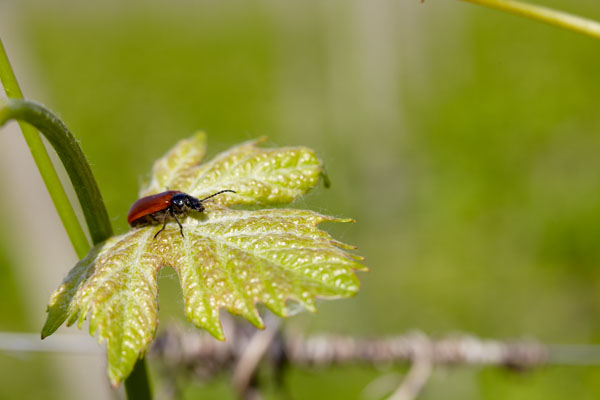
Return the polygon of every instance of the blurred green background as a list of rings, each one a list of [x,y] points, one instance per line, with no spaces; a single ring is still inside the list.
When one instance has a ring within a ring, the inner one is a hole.
[[[357,219],[357,225],[325,227],[340,239],[357,245],[372,271],[361,275],[362,291],[354,299],[321,303],[318,314],[293,317],[288,329],[376,336],[418,329],[434,336],[459,331],[500,339],[534,337],[548,343],[596,343],[600,341],[600,113],[600,41],[457,1],[358,0],[250,1],[112,1],[98,2],[3,0],[0,4],[0,33],[28,97],[44,103],[59,114],[78,138],[93,167],[117,233],[127,230],[126,213],[153,161],[179,140],[200,129],[208,133],[211,156],[238,142],[266,135],[270,145],[304,145],[314,148],[325,162],[333,187],[316,189],[293,206]],[[29,181],[10,187],[13,175],[33,164],[29,156],[1,165],[0,219],[20,225],[20,236],[4,228],[0,248],[0,331],[39,331],[44,316],[45,300],[75,261],[70,249],[48,264],[24,266],[20,253],[36,253],[44,261],[44,249],[25,239],[40,226],[39,208],[18,209]],[[436,370],[421,399],[591,399],[600,398],[600,367],[549,367],[520,375],[491,368],[460,367]],[[103,367],[75,371],[70,356],[0,354],[0,399],[75,398],[71,373],[107,386]],[[294,399],[370,399],[363,389],[380,375],[404,373],[402,368],[377,369],[351,366],[322,371],[291,370],[286,379],[286,391]],[[161,273],[161,329],[183,315],[175,275],[169,271]],[[209,383],[187,382],[184,399],[234,398],[226,378]],[[543,4],[600,20],[598,0],[539,0]],[[64,234],[55,220],[54,236],[44,237],[46,248]],[[18,220],[21,213],[35,216],[29,227]],[[95,398],[119,397],[108,389],[94,394]],[[161,391],[158,369],[153,367],[154,377]],[[273,387],[270,398],[283,396]],[[45,270],[41,287],[38,271]]]

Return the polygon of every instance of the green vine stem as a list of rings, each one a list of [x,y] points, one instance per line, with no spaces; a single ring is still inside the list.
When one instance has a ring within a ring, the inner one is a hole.
[[[25,122],[37,128],[48,140],[54,148],[65,167],[78,196],[94,244],[100,243],[112,235],[112,228],[100,193],[88,163],[76,140],[59,118],[41,105],[29,101],[8,99],[4,104],[0,104],[0,126],[12,119]],[[150,400],[151,396],[145,359],[139,359],[131,375],[126,379],[125,384],[128,399]],[[85,245],[83,257],[89,248],[86,240]],[[77,222],[77,227],[81,228]]]
[[[40,129],[54,147],[70,177],[79,199],[94,244],[100,243],[112,235],[112,230],[103,201],[88,163],[74,137],[56,116],[40,105],[22,100],[23,96],[1,40],[0,41],[0,80],[9,99],[5,102],[0,100],[0,127],[8,120],[14,119],[18,121],[26,141],[71,242],[79,258],[83,258],[89,250],[89,243],[71,205],[39,134],[34,127]],[[128,399],[135,400],[148,400],[152,398],[145,359],[139,359],[133,372],[124,382]]]
[[[598,39],[600,39],[600,23],[596,21],[577,16],[545,7],[525,3],[513,0],[460,0],[462,1],[500,10],[549,24],[579,33]]]
[[[36,103],[23,100],[8,99],[4,107],[0,107],[0,126],[12,119],[23,121],[37,128],[47,139],[53,147],[64,165],[79,199],[94,244],[100,243],[112,235],[112,230],[106,209],[99,190],[88,163],[76,140],[61,120],[46,108]]]
[[[148,379],[147,364],[144,358],[140,358],[136,363],[133,370],[129,376],[125,381],[125,389],[128,399],[146,400],[150,400],[152,397],[150,384]]]
[[[33,127],[23,122],[19,122],[24,138],[31,152],[33,158],[36,164],[69,238],[79,258],[83,258],[89,250],[89,243],[64,190],[40,136]],[[2,41],[0,39],[0,79],[7,95],[10,98],[22,99],[23,95],[17,81],[4,48]]]

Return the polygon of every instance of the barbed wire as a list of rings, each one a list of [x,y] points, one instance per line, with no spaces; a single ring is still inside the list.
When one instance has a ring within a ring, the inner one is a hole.
[[[493,366],[520,371],[547,365],[600,365],[600,345],[556,345],[544,344],[532,339],[511,341],[481,338],[468,334],[451,334],[436,340],[418,331],[384,337],[363,338],[345,335],[319,335],[305,336],[280,330],[280,320],[268,314],[265,321],[268,328],[259,332],[247,323],[239,323],[229,316],[223,316],[223,325],[228,341],[220,342],[202,331],[180,325],[172,325],[155,340],[150,353],[152,358],[173,374],[188,371],[198,378],[208,380],[223,372],[231,373],[233,386],[240,397],[246,399],[260,399],[260,389],[255,378],[259,366],[263,364],[273,364],[279,372],[289,365],[307,368],[323,368],[336,365],[361,364],[380,366],[408,364],[410,368],[403,381],[388,399],[395,400],[410,400],[416,398],[426,384],[433,369],[439,366]],[[104,352],[94,339],[84,334],[57,334],[41,342],[39,334],[0,332],[0,351],[16,353],[23,352],[98,353]]]
[[[283,370],[286,365],[309,368],[322,368],[337,365],[360,364],[383,366],[409,364],[410,368],[402,383],[389,398],[393,400],[408,400],[416,398],[426,384],[433,369],[439,366],[493,366],[521,371],[548,365],[600,365],[600,345],[546,345],[532,339],[509,341],[483,339],[467,334],[453,334],[437,339],[433,339],[421,332],[411,332],[406,334],[375,338],[362,338],[344,335],[318,335],[306,336],[280,331],[276,319],[268,321],[266,331],[257,331],[247,324],[237,324],[227,317],[223,322],[227,337],[227,342],[218,342],[207,334],[180,326],[172,326],[156,340],[151,354],[160,360],[167,370],[189,371],[200,379],[209,379],[220,373],[234,371],[232,383],[239,396],[245,399],[259,399],[259,389],[253,379],[260,363],[274,365],[277,371]]]

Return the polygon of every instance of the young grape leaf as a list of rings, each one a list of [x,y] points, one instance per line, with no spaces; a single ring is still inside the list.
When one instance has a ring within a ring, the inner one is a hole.
[[[223,189],[233,190],[237,193],[217,197],[212,201],[222,205],[245,204],[252,205],[256,204],[267,205],[288,203],[314,186],[318,181],[323,167],[313,151],[305,147],[288,147],[269,149],[257,147],[264,139],[247,142],[232,148],[200,166],[195,166],[204,158],[206,138],[204,134],[200,133],[190,139],[182,141],[162,159],[156,162],[153,169],[153,178],[148,187],[140,192],[140,197],[152,195],[170,189],[175,189],[202,198]]]
[[[348,252],[353,247],[334,240],[328,233],[318,229],[318,224],[325,222],[348,222],[352,220],[324,216],[311,211],[278,208],[253,211],[227,209],[226,204],[263,204],[288,202],[306,191],[318,181],[321,165],[313,152],[305,148],[259,149],[254,141],[236,147],[197,167],[205,152],[205,137],[200,133],[192,138],[182,141],[154,166],[152,180],[142,194],[147,195],[164,190],[163,186],[200,196],[219,189],[234,189],[236,194],[228,193],[205,202],[206,212],[191,214],[181,220],[185,236],[181,236],[178,225],[172,220],[158,237],[153,238],[161,226],[144,226],[112,238],[97,246],[69,272],[63,283],[53,294],[48,305],[48,317],[41,336],[49,336],[63,323],[81,325],[89,315],[90,333],[107,342],[108,367],[110,380],[115,386],[129,375],[137,359],[147,351],[157,328],[158,299],[157,274],[161,267],[170,266],[177,271],[181,283],[186,315],[197,326],[206,330],[219,340],[225,340],[218,313],[221,308],[244,317],[261,329],[263,322],[255,304],[262,303],[278,316],[285,317],[290,313],[289,299],[311,311],[315,311],[314,298],[349,297],[358,291],[359,283],[354,271],[366,269],[358,262],[363,258]]]

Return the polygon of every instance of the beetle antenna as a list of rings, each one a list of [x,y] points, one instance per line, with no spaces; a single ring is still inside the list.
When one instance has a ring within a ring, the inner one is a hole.
[[[228,192],[235,193],[236,193],[235,191],[226,189],[228,190],[222,190],[211,195],[200,200],[198,201],[202,202],[215,196],[220,194]]]

